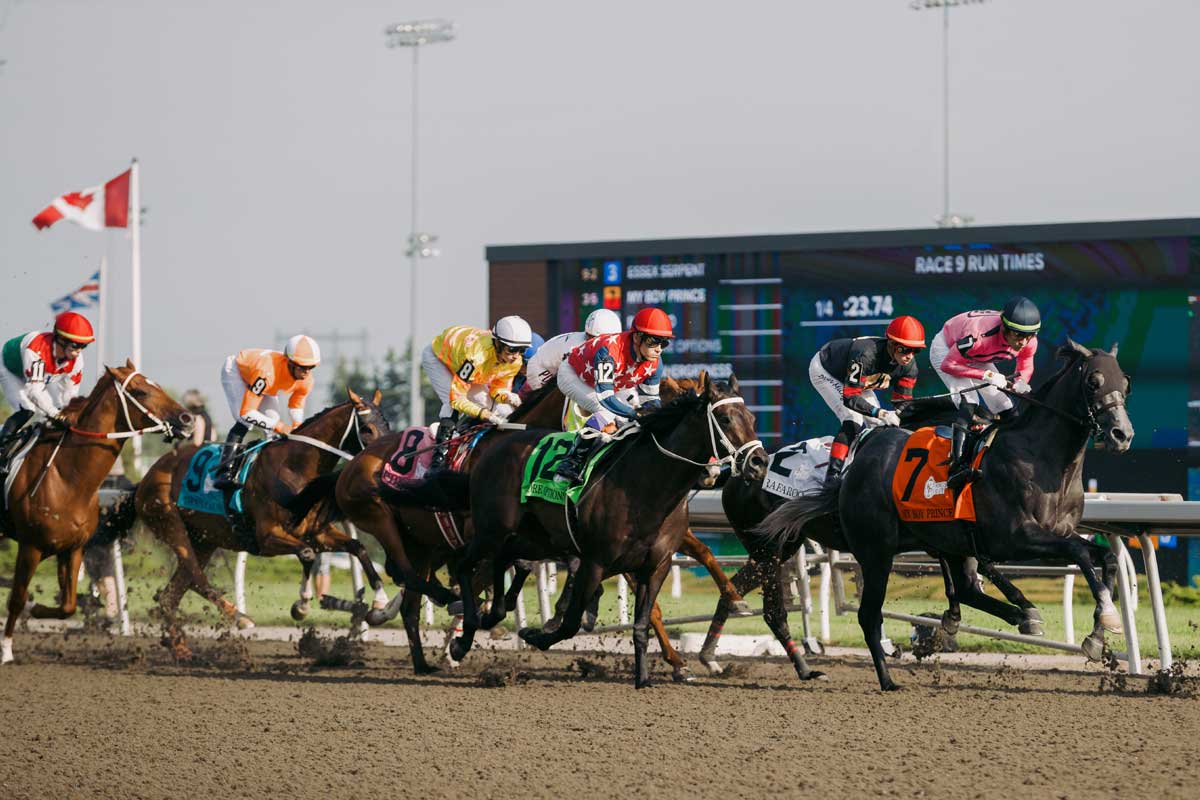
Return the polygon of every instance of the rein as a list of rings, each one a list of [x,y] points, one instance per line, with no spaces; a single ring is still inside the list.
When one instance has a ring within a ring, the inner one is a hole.
[[[664,448],[658,440],[655,434],[651,432],[651,439],[660,453],[673,459],[699,467],[708,468],[714,466],[730,465],[731,476],[735,477],[741,474],[751,452],[755,449],[764,447],[761,441],[757,439],[746,442],[739,447],[733,444],[720,426],[715,417],[714,410],[722,405],[735,404],[745,404],[743,397],[729,397],[708,404],[706,411],[712,456],[712,460],[705,462],[694,461]],[[726,450],[726,455],[720,456],[717,442]]]
[[[354,456],[342,448],[353,429],[361,451],[362,443],[359,425],[359,417],[371,413],[366,410],[362,411],[354,410],[349,419],[346,427],[336,447],[311,437],[305,435],[288,433],[281,436],[285,439],[308,445],[339,457],[339,459],[347,461],[352,460]]]

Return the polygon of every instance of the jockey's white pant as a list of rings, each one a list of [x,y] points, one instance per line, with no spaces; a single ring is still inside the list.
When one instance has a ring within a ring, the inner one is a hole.
[[[810,381],[818,393],[841,422],[851,420],[860,425],[878,425],[880,421],[873,417],[868,417],[845,406],[843,399],[844,384],[828,372],[820,362],[819,350],[813,357],[809,365],[809,373]],[[864,390],[861,395],[871,406],[878,408],[880,404],[873,390]]]
[[[234,420],[254,428],[262,428],[261,424],[240,414],[241,406],[245,393],[249,388],[241,376],[236,363],[236,355],[231,355],[226,358],[221,371],[221,384]],[[270,420],[272,428],[282,417],[282,408],[278,396],[263,396],[257,411]]]
[[[0,365],[0,384],[3,388],[4,395],[9,405],[14,411],[22,409],[39,412],[39,408],[28,395],[26,384],[22,378],[13,374]],[[64,397],[63,384],[57,380],[47,381],[45,389],[52,402],[60,409],[72,398]]]
[[[449,418],[453,412],[450,402],[450,394],[454,378],[449,368],[435,354],[431,344],[425,347],[421,354],[421,363],[422,369],[428,377],[431,385],[442,404],[439,413],[439,418]],[[466,396],[469,401],[502,416],[509,417],[515,408],[505,403],[495,403],[489,394],[488,386],[484,384],[470,384]]]
[[[942,365],[951,350],[940,331],[931,341],[929,351],[930,362],[936,374],[940,377],[947,389],[954,393],[952,399],[956,406],[964,399],[995,414],[1012,408],[1013,404],[1010,398],[993,385],[987,384],[982,388],[963,392],[966,388],[985,383],[982,378],[976,379],[952,375],[942,371]],[[995,368],[992,364],[977,362],[970,365],[984,371]]]

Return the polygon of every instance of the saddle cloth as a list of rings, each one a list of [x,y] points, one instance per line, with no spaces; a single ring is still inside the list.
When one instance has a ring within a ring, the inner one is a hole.
[[[833,436],[814,438],[786,446],[772,454],[766,476],[762,481],[763,491],[788,499],[815,492],[823,487]]]
[[[179,507],[202,512],[227,516],[243,513],[241,488],[233,491],[227,501],[222,490],[214,487],[215,473],[220,461],[222,445],[218,443],[204,445],[193,454],[181,485],[177,501]],[[251,468],[266,441],[248,447],[242,458],[236,477],[238,483],[244,483]]]
[[[384,464],[380,478],[382,483],[389,488],[398,489],[404,483],[422,480],[430,469],[435,441],[435,433],[425,426],[411,426],[402,432],[395,450]],[[457,550],[465,546],[466,542],[454,514],[446,511],[432,509],[438,527],[447,543],[452,549]],[[451,470],[461,471],[471,451],[482,435],[482,431],[465,441],[460,440],[449,443],[445,465]]]
[[[966,485],[956,498],[947,485],[949,465],[941,463],[948,460],[951,448],[951,431],[947,426],[920,428],[911,434],[905,444],[893,476],[892,492],[899,519],[910,522],[975,521],[975,511],[971,484]],[[974,456],[974,464],[977,468],[984,455],[982,449]]]
[[[577,503],[596,465],[612,446],[611,442],[603,444],[593,450],[582,472],[582,481],[569,487],[566,483],[554,481],[556,469],[571,447],[576,434],[567,432],[551,434],[542,438],[526,460],[523,475],[521,494],[521,502],[526,503],[530,497],[561,505],[569,498],[573,503]]]

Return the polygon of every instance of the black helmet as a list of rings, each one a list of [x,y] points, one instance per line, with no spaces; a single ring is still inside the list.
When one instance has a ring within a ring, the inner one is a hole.
[[[1001,321],[1005,327],[1021,333],[1030,334],[1035,334],[1040,330],[1041,324],[1040,312],[1035,304],[1026,297],[1018,296],[1009,300],[1005,305],[1001,314]]]

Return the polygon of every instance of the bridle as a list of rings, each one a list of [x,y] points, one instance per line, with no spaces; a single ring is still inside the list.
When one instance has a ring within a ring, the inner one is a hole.
[[[1103,440],[1103,427],[1099,421],[1099,416],[1113,408],[1124,406],[1127,396],[1125,392],[1115,389],[1099,396],[1089,393],[1084,373],[1087,365],[1087,359],[1083,359],[1077,369],[1080,376],[1080,388],[1086,415],[1082,417],[1051,405],[1028,394],[1023,394],[1007,389],[1000,389],[1006,394],[1020,399],[1033,405],[1050,411],[1088,430],[1090,439]]]
[[[122,382],[114,384],[121,406],[127,430],[123,431],[101,432],[83,430],[72,425],[67,428],[70,432],[90,438],[121,439],[162,431],[169,439],[175,436],[175,428],[170,422],[160,418],[152,412],[135,397],[130,394],[127,387],[134,377],[142,373],[134,369]],[[149,427],[136,429],[132,421],[129,407],[131,403],[147,418],[155,424]],[[156,385],[147,377],[146,381]]]
[[[661,453],[673,459],[704,468],[729,464],[732,476],[738,476],[744,471],[749,459],[749,455],[756,449],[764,447],[761,440],[755,439],[738,446],[734,445],[721,427],[714,414],[715,409],[725,405],[740,404],[744,405],[745,401],[743,397],[729,397],[708,403],[706,411],[712,456],[712,460],[705,462],[694,461],[664,448],[659,442],[655,434],[651,432],[651,439]],[[725,451],[725,455],[720,454],[718,442]]]

